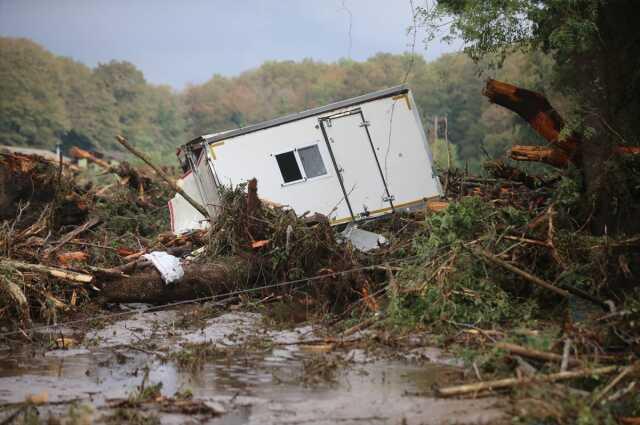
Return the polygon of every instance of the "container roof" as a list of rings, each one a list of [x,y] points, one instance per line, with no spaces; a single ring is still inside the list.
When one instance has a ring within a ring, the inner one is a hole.
[[[210,143],[261,130],[277,126],[309,117],[340,109],[349,107],[375,100],[401,94],[407,93],[409,90],[406,85],[400,85],[394,87],[374,92],[311,109],[300,112],[287,115],[270,120],[236,129],[226,130],[221,132],[200,136],[187,143],[187,145],[194,143],[205,142]]]

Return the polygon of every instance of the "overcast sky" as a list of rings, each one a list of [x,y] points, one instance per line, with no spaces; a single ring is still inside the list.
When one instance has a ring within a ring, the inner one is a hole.
[[[130,61],[143,71],[148,81],[181,89],[187,84],[204,82],[216,73],[230,76],[258,66],[266,60],[300,60],[304,58],[331,61],[346,57],[361,61],[378,52],[398,53],[410,50],[410,39],[406,30],[411,24],[411,5],[407,0],[0,0],[0,35],[31,38],[56,54],[70,57],[91,66],[114,59]],[[436,43],[426,52],[420,34],[415,50],[431,60],[444,52],[457,50],[458,46]],[[351,42],[348,34],[351,21]]]

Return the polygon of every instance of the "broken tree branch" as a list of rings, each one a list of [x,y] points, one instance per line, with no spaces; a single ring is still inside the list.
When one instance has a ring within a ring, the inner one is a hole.
[[[608,393],[626,376],[633,372],[638,367],[640,363],[636,363],[626,367],[601,391],[596,395],[594,397],[592,401],[591,406],[595,405]]]
[[[436,390],[437,395],[444,397],[458,396],[468,394],[475,394],[481,392],[515,387],[533,383],[554,382],[597,375],[611,374],[619,370],[619,366],[608,366],[594,369],[587,369],[543,375],[535,375],[530,377],[514,378],[509,378],[491,381],[441,388]]]
[[[53,246],[45,250],[43,254],[46,257],[60,248],[80,234],[94,226],[100,222],[99,218],[94,217],[82,225],[77,227],[68,233],[63,237]]]
[[[565,298],[569,296],[569,292],[563,289],[557,287],[521,269],[516,267],[485,250],[477,248],[468,248],[472,253],[480,258],[498,265],[522,277],[533,284],[551,291]]]
[[[198,211],[206,218],[210,219],[210,216],[207,210],[190,196],[181,188],[176,183],[173,179],[168,176],[158,167],[144,154],[135,148],[122,136],[117,136],[116,138],[118,142],[133,154],[139,158],[155,171],[155,173],[171,187],[171,189],[178,193]]]
[[[609,308],[608,304],[605,302],[580,289],[567,285],[563,285],[563,288],[556,287],[550,283],[519,268],[499,258],[495,255],[485,250],[478,248],[473,248],[465,246],[468,249],[475,255],[480,258],[498,265],[522,277],[526,280],[538,286],[542,287],[566,298],[571,294],[592,302],[601,307],[608,310]]]
[[[510,154],[510,158],[517,161],[527,161],[542,162],[558,168],[566,168],[569,162],[569,155],[561,149],[538,146],[530,146],[514,145],[511,149]]]
[[[569,156],[573,155],[580,141],[574,134],[566,137],[560,135],[565,125],[564,121],[560,115],[549,102],[544,95],[500,81],[489,79],[482,93],[492,102],[504,107],[518,114],[526,121],[546,140],[554,146],[565,152]]]
[[[90,162],[95,164],[109,173],[117,175],[123,183],[125,182],[132,188],[141,190],[146,186],[148,186],[151,180],[147,177],[142,175],[127,162],[121,162],[116,165],[112,165],[108,162],[98,157],[93,153],[74,146],[70,149],[69,154],[76,159],[85,159]]]
[[[524,347],[515,344],[500,342],[495,345],[498,349],[507,351],[511,353],[525,357],[548,362],[556,362],[561,363],[563,360],[563,356],[554,353],[546,352]],[[568,358],[567,361],[570,366],[577,366],[583,363],[574,358]]]
[[[13,260],[5,259],[1,259],[0,264],[20,270],[24,270],[47,274],[53,277],[73,282],[82,283],[91,283],[94,278],[90,275],[67,270],[58,268],[50,267],[38,264],[25,263]]]

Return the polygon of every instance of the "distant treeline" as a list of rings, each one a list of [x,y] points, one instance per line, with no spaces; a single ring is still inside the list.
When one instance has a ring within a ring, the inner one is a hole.
[[[490,105],[480,94],[486,75],[480,75],[478,66],[462,54],[449,54],[427,64],[421,56],[378,54],[363,62],[344,60],[333,63],[324,63],[311,60],[267,62],[258,68],[230,78],[215,74],[206,83],[188,86],[183,92],[147,83],[142,72],[129,62],[114,61],[91,68],[70,59],[54,55],[29,39],[0,38],[0,145],[17,145],[53,149],[59,142],[66,148],[74,145],[105,151],[120,150],[114,137],[121,133],[142,149],[169,162],[176,147],[198,135],[234,128],[399,84],[407,75],[426,128],[432,129],[434,116],[447,116],[450,140],[457,165],[477,169],[484,157],[501,157],[512,143],[530,144],[534,136],[513,114]],[[508,58],[504,67],[490,76],[537,90],[544,90],[550,60],[541,55],[515,55]],[[442,159],[442,149],[437,147],[438,157]]]

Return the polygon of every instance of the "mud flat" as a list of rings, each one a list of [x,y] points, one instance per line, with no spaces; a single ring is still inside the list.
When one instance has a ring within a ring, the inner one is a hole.
[[[395,424],[496,423],[502,416],[498,399],[464,400],[441,400],[432,397],[432,385],[448,383],[462,372],[433,348],[422,347],[400,356],[395,353],[372,353],[362,348],[339,347],[318,343],[318,329],[306,326],[285,330],[266,329],[261,314],[240,312],[226,313],[185,327],[185,312],[174,310],[140,314],[87,333],[78,344],[67,349],[37,350],[30,348],[3,352],[0,362],[0,421],[20,411],[15,418],[17,424],[29,415],[43,421],[55,416],[63,422],[79,417],[94,422],[249,424],[313,424],[354,423]],[[31,395],[36,403],[27,407],[24,403]],[[70,334],[70,330],[60,330],[57,335]],[[307,346],[304,340],[317,341]]]

